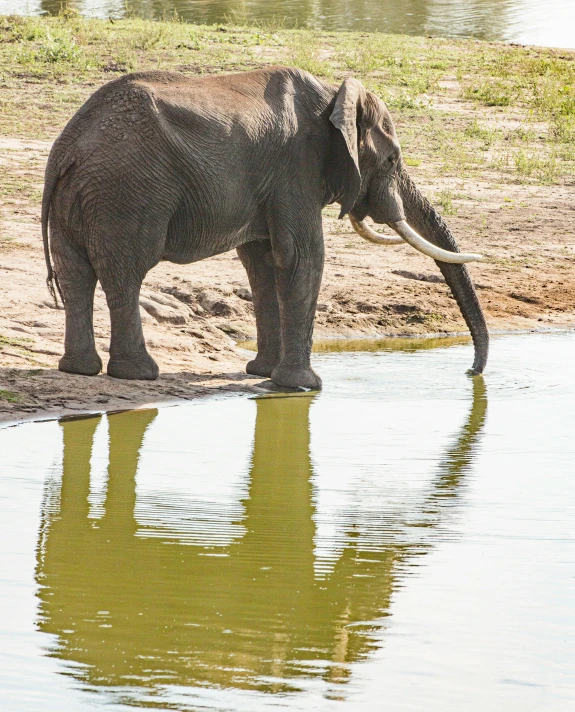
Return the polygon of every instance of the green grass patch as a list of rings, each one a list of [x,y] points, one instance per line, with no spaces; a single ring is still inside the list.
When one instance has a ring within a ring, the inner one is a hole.
[[[547,154],[521,149],[514,155],[515,166],[518,174],[523,177],[535,177],[542,182],[551,183],[556,179],[558,171],[557,155],[555,151],[552,151]]]
[[[481,125],[476,118],[466,126],[463,132],[465,137],[473,140],[477,140],[480,144],[480,148],[484,150],[489,149],[500,136],[501,132]]]
[[[442,214],[447,216],[456,215],[458,211],[457,207],[452,203],[455,196],[454,192],[450,188],[446,188],[436,194],[434,203],[442,208],[441,209]]]
[[[0,401],[5,401],[11,403],[19,403],[21,400],[21,396],[17,393],[12,391],[0,389]]]
[[[177,20],[156,21],[131,18],[119,21],[84,19],[70,9],[55,17],[0,16],[0,135],[53,140],[79,106],[102,84],[127,72],[155,69],[176,71],[193,76],[245,70],[277,64],[298,66],[337,86],[347,76],[354,75],[386,102],[395,120],[408,165],[462,178],[487,169],[505,174],[504,179],[547,183],[571,180],[575,170],[575,54],[562,50],[509,46],[481,42],[367,33],[285,29],[280,21],[250,26],[244,13],[233,14],[228,25],[195,25]],[[1,198],[39,200],[38,172],[10,170],[3,183]],[[458,110],[456,104],[462,99],[467,103],[464,113]]]
[[[24,337],[8,337],[0,334],[0,346],[10,346],[27,349],[29,345],[34,343],[33,339]]]

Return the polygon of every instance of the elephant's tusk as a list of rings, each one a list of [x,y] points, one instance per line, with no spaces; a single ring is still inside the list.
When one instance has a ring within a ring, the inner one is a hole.
[[[476,253],[461,253],[446,251],[429,242],[412,229],[406,221],[399,221],[388,224],[400,237],[395,237],[383,235],[371,228],[364,220],[358,221],[350,213],[349,218],[353,228],[361,237],[376,244],[385,245],[395,245],[407,243],[417,250],[435,260],[443,262],[460,264],[475,261],[483,261],[483,256]]]
[[[453,263],[460,264],[475,261],[479,261],[483,260],[483,256],[475,253],[460,253],[443,250],[429,242],[412,229],[405,220],[396,222],[389,223],[389,226],[399,234],[412,247],[435,260],[447,263]]]
[[[400,237],[381,235],[370,227],[364,220],[358,221],[349,214],[349,218],[353,228],[362,238],[374,243],[382,245],[395,245],[404,244],[404,238]]]

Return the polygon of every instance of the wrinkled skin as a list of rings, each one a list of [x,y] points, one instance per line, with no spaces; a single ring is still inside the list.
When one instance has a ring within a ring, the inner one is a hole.
[[[324,260],[321,209],[329,203],[339,202],[342,216],[349,212],[359,219],[369,216],[381,224],[406,218],[427,240],[454,252],[458,249],[445,223],[415,188],[404,168],[394,127],[385,105],[358,82],[348,78],[338,90],[295,68],[271,68],[237,75],[191,78],[164,72],[133,73],[100,88],[73,117],[55,143],[48,162],[43,203],[43,229],[47,255],[48,221],[54,270],[66,310],[65,353],[59,364],[62,371],[88,375],[99,373],[102,364],[95,348],[92,317],[94,290],[98,279],[105,293],[111,317],[109,375],[120,378],[153,379],[159,374],[157,365],[146,350],[138,306],[139,291],[145,274],[161,260],[189,263],[236,248],[252,287],[258,337],[258,356],[246,366],[248,373],[268,377],[283,387],[321,388],[321,380],[310,365],[313,325]],[[488,335],[481,309],[465,266],[439,264],[469,326],[476,346],[475,371],[482,371],[487,357]]]

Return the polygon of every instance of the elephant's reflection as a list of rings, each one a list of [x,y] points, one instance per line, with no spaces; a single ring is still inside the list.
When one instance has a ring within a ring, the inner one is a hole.
[[[330,576],[319,580],[314,573],[314,530],[309,443],[309,397],[258,399],[249,496],[246,502],[245,535],[227,547],[227,556],[206,556],[201,548],[136,535],[138,525],[134,517],[136,472],[143,435],[158,413],[155,409],[109,415],[110,465],[104,516],[99,521],[88,517],[92,440],[100,418],[63,421],[64,455],[60,498],[48,492],[38,552],[37,574],[41,601],[39,629],[58,636],[50,654],[74,663],[72,674],[88,683],[117,686],[212,685],[273,691],[298,688],[298,678],[319,676],[332,682],[345,682],[350,664],[367,656],[376,646],[377,620],[388,614],[396,564],[410,556],[410,544],[400,541],[364,555],[359,538],[350,531],[347,544]],[[482,381],[475,378],[473,404],[459,439],[446,455],[430,493],[422,505],[422,517],[440,513],[443,497],[455,495],[485,418],[486,400]]]

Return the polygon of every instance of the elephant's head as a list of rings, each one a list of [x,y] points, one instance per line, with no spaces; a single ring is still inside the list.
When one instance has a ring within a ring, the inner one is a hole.
[[[340,218],[348,214],[354,228],[363,238],[379,244],[397,244],[406,242],[436,261],[459,306],[473,338],[475,348],[474,373],[480,373],[484,370],[488,355],[489,337],[483,313],[476,293],[464,263],[481,259],[481,255],[460,253],[456,243],[446,223],[429,202],[419,191],[407,173],[391,117],[384,103],[356,80],[351,78],[345,80],[337,93],[330,118],[331,123],[341,132],[345,145],[338,139],[341,149],[337,163],[339,171],[338,199],[341,205]],[[375,222],[388,224],[400,237],[388,237],[375,232],[364,220],[369,215]]]

